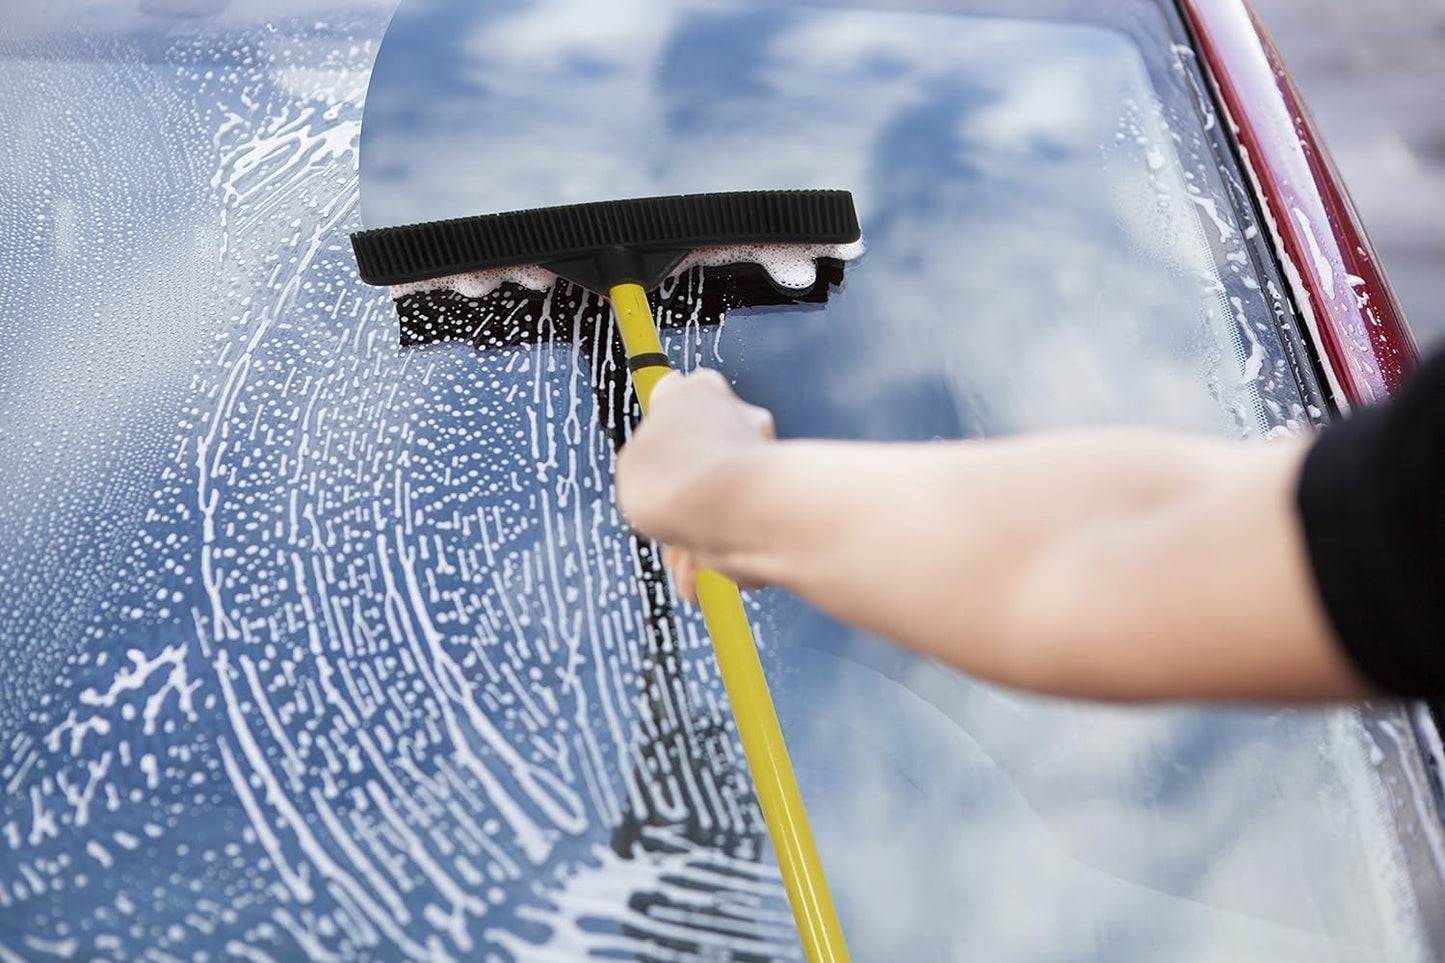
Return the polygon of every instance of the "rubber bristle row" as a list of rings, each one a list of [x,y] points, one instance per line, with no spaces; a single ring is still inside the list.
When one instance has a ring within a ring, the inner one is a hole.
[[[362,231],[351,236],[362,280],[374,285],[397,285],[487,269],[567,261],[612,248],[636,250],[691,250],[703,247],[769,243],[790,244],[847,244],[859,239],[861,232],[850,192],[833,190],[759,191],[683,195],[600,202],[485,215]]]

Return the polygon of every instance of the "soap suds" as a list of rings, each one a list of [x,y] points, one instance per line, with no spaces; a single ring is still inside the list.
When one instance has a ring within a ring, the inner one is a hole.
[[[866,243],[861,239],[845,244],[760,244],[706,247],[693,251],[668,277],[675,277],[695,267],[718,267],[739,264],[756,264],[764,269],[775,284],[786,291],[807,291],[817,282],[817,260],[825,259],[853,262],[866,252]],[[430,291],[447,290],[472,299],[485,297],[509,282],[540,293],[551,290],[559,275],[537,264],[470,272],[392,286],[390,292],[393,299]]]

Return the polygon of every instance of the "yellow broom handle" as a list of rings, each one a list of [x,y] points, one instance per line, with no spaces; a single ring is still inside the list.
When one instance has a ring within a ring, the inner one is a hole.
[[[849,957],[768,687],[737,586],[717,572],[702,570],[697,573],[697,593],[708,630],[805,952],[809,963],[844,963]],[[645,415],[653,388],[669,368],[642,286],[626,282],[613,287],[609,293],[620,326],[633,380]]]

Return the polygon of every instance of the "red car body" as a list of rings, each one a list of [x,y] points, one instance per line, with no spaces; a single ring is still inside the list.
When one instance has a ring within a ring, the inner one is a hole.
[[[1416,347],[1396,298],[1297,87],[1255,11],[1243,0],[1180,0],[1238,145],[1242,166],[1248,172],[1293,286],[1295,300],[1319,351],[1330,386],[1342,408],[1380,400],[1395,391],[1416,363]]]

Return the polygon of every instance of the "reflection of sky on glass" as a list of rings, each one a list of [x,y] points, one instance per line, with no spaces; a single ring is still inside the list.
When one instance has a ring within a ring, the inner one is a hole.
[[[849,304],[889,322],[875,326],[878,339],[923,339],[961,377],[960,417],[971,433],[1112,419],[1128,408],[1137,420],[1205,428],[1256,429],[1258,378],[1290,419],[1300,406],[1262,346],[1244,371],[1226,356],[1268,317],[1260,303],[1250,321],[1223,296],[1210,253],[1243,241],[1185,181],[1137,49],[1122,35],[1097,29],[1048,27],[1012,21],[854,11],[827,15],[783,4],[767,11],[721,4],[690,10],[670,4],[541,4],[471,11],[462,21],[450,6],[434,2],[403,13],[381,56],[363,138],[367,184],[362,211],[368,224],[379,225],[611,197],[726,189],[842,187],[855,192],[873,253]],[[938,364],[925,353],[874,350],[879,364],[837,374],[849,384],[840,413],[862,431],[881,394],[936,378]]]
[[[748,397],[775,408],[784,433],[884,438],[977,435],[1076,423],[1147,423],[1248,435],[1303,418],[1253,279],[1240,272],[1242,235],[1232,218],[1182,164],[1138,47],[1120,32],[1018,21],[774,6],[550,3],[462,13],[459,3],[418,4],[395,23],[376,69],[363,137],[363,216],[371,226],[611,197],[722,189],[844,187],[856,193],[870,252],[825,311],[733,313],[712,351]],[[999,693],[858,637],[786,600],[765,596],[761,620],[791,742],[860,958],[1178,960],[1396,958],[1408,944],[1391,888],[1396,871],[1350,715],[1103,710],[1053,704]],[[428,24],[449,23],[451,45],[438,50]]]
[[[697,619],[672,620],[647,550],[630,541],[612,503],[610,441],[601,422],[621,372],[567,343],[491,352],[460,345],[401,350],[390,301],[358,281],[345,234],[361,224],[356,163],[363,93],[387,16],[384,4],[309,1],[294,21],[276,0],[191,19],[141,16],[135,3],[31,8],[0,40],[0,103],[0,328],[0,581],[0,958],[425,959],[580,959],[590,949],[688,959],[798,957]],[[610,194],[734,186],[843,186],[857,191],[873,249],[826,310],[733,312],[723,330],[679,327],[668,338],[678,360],[718,363],[791,432],[880,437],[980,434],[1068,421],[1142,420],[1253,432],[1297,416],[1259,296],[1168,146],[1180,129],[1147,91],[1137,54],[1119,34],[1000,21],[731,7],[461,3],[400,12],[368,97],[367,219],[391,196],[419,206],[398,219]],[[1415,922],[1356,719],[1348,714],[1135,712],[1041,703],[979,686],[828,623],[788,598],[760,594],[756,612],[780,706],[858,959],[1411,960]],[[573,340],[604,322],[596,306],[555,291],[538,318]],[[669,301],[674,320],[687,318],[694,276]],[[619,152],[598,121],[638,135]],[[622,39],[643,57],[635,70],[614,54]],[[406,77],[457,93],[420,98]],[[501,151],[502,132],[536,154]]]

